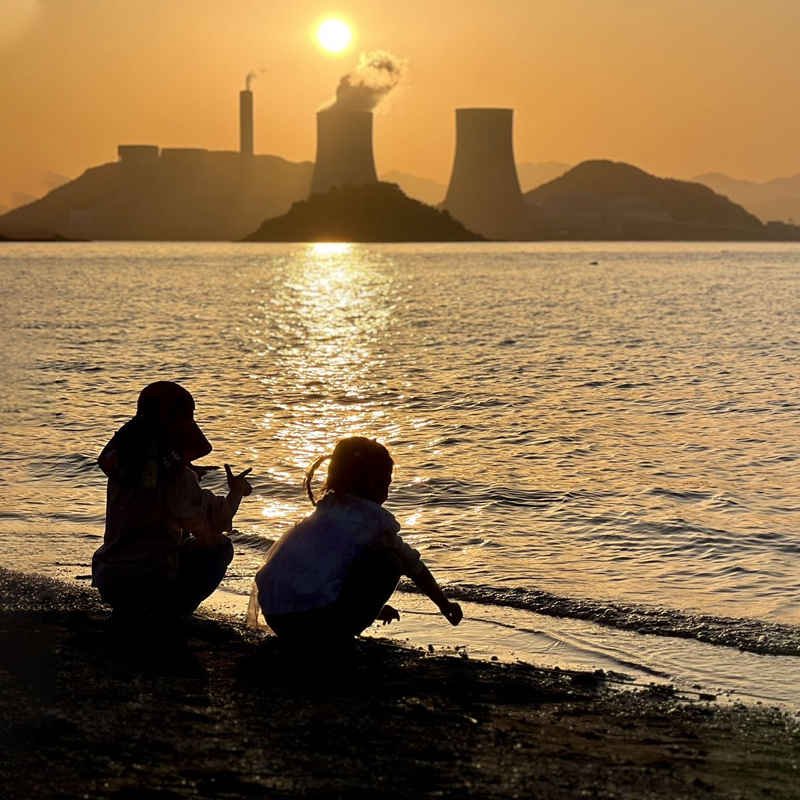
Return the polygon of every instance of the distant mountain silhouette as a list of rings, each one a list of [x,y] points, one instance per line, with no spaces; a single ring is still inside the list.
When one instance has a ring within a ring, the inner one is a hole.
[[[43,180],[45,185],[49,191],[70,182],[72,178],[50,171],[45,175]]]
[[[0,216],[0,231],[13,239],[39,237],[45,232],[75,239],[136,240],[236,240],[253,230],[265,217],[284,213],[295,200],[307,197],[313,166],[310,162],[293,163],[276,156],[258,155],[253,158],[251,172],[244,176],[239,153],[173,148],[160,149],[153,147],[149,157],[126,159],[88,169],[78,178],[52,190],[44,197]]]
[[[736,179],[720,173],[709,173],[695,177],[693,180],[706,186],[738,203],[765,222],[776,220],[786,222],[800,222],[800,174],[760,183]]]
[[[644,238],[763,238],[766,230],[759,220],[740,206],[700,184],[656,177],[628,164],[600,160],[583,162],[562,176],[526,194],[526,202],[540,209],[544,226],[569,229],[601,227],[610,238],[628,238],[637,234]]]
[[[428,205],[437,206],[443,201],[446,193],[446,186],[431,180],[396,171],[391,171],[379,177],[382,182],[399,185],[403,192],[410,198],[418,200]]]
[[[572,166],[563,162],[553,161],[548,162],[540,162],[536,163],[526,162],[517,163],[517,171],[521,189],[524,193],[532,190],[565,174]]]
[[[12,191],[11,196],[12,208],[17,208],[28,204],[38,199],[34,196],[20,191]]]
[[[294,203],[289,212],[279,217],[266,220],[258,230],[243,240],[254,242],[316,242],[321,241],[378,242],[479,241],[481,237],[469,231],[447,213],[407,197],[397,184],[376,183],[359,186],[334,187],[325,194],[314,194],[307,200]]]

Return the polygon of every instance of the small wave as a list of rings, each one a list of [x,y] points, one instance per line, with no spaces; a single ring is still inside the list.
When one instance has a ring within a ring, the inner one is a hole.
[[[243,533],[235,528],[231,533],[230,537],[236,545],[241,545],[257,552],[266,553],[276,541],[258,534],[248,533]]]
[[[691,490],[678,491],[662,487],[652,487],[647,494],[654,496],[660,496],[682,500],[707,500],[713,498],[713,493],[706,491],[689,491]]]
[[[432,476],[419,481],[400,486],[392,495],[392,502],[400,507],[408,505],[416,505],[448,507],[472,506],[478,503],[495,505],[498,510],[514,508],[525,508],[539,510],[573,501],[587,500],[595,501],[601,496],[597,493],[586,492],[534,490],[521,487],[510,487],[499,484],[487,484],[444,477]]]
[[[691,639],[715,645],[738,648],[743,651],[771,655],[800,656],[800,626],[778,623],[769,623],[758,619],[718,617],[704,614],[692,614],[681,610],[565,597],[542,591],[519,588],[503,588],[484,585],[452,584],[447,587],[448,596],[454,599],[483,605],[515,608],[549,616],[586,620],[598,624],[623,630],[632,630],[642,634]],[[416,594],[420,591],[414,584],[404,581],[399,589]]]
[[[30,472],[35,478],[56,481],[72,481],[88,478],[99,484],[103,483],[105,479],[97,466],[97,455],[88,455],[84,453],[67,452],[56,455],[39,454],[34,458],[30,460],[29,467]]]

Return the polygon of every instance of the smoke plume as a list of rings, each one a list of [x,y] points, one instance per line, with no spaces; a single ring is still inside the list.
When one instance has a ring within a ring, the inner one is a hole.
[[[251,71],[246,77],[246,90],[249,91],[251,90],[252,82],[260,77],[267,70],[261,69],[257,71]]]
[[[342,77],[336,91],[336,96],[323,108],[340,110],[373,111],[380,107],[385,110],[389,93],[398,94],[398,87],[405,82],[407,70],[407,60],[400,59],[388,52],[379,50],[360,54],[357,66],[353,71]]]

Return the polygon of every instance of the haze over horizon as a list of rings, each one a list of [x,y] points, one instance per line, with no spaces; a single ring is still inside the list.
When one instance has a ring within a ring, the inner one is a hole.
[[[453,163],[455,131],[454,108],[466,106],[514,107],[517,161],[578,163],[591,157],[625,161],[658,175],[685,178],[712,171],[758,182],[800,173],[800,84],[795,55],[800,6],[795,0],[581,0],[508,0],[500,5],[472,0],[377,5],[366,0],[344,0],[335,7],[316,1],[277,10],[255,0],[240,0],[234,9],[218,0],[127,1],[83,0],[0,0],[0,204],[8,204],[13,191],[39,196],[53,186],[53,175],[78,176],[88,167],[115,160],[119,142],[234,150],[238,148],[238,94],[248,74],[255,72],[256,152],[275,154],[292,161],[314,160],[316,130],[313,115],[364,51],[387,50],[408,61],[409,85],[388,114],[375,118],[375,151],[379,174],[395,170],[446,183]],[[352,26],[353,42],[337,54],[322,50],[314,40],[315,25],[331,13],[340,15]]]

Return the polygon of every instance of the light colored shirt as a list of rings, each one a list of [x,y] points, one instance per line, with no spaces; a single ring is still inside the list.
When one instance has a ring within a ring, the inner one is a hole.
[[[400,526],[394,516],[377,503],[354,495],[329,493],[321,499],[312,514],[285,533],[271,548],[255,580],[258,603],[264,615],[291,613],[324,607],[334,602],[339,595],[345,576],[354,560],[365,547],[384,547],[397,556],[404,574],[412,578],[424,568],[419,552],[406,544],[398,534]]]
[[[118,585],[121,580],[142,578],[155,574],[170,578],[177,572],[178,564],[177,548],[185,529],[203,542],[213,545],[222,533],[232,529],[233,513],[226,499],[200,487],[196,473],[188,467],[183,467],[162,485],[152,489],[144,489],[112,479],[108,480],[104,544],[93,554],[92,565],[93,585],[101,588]]]

